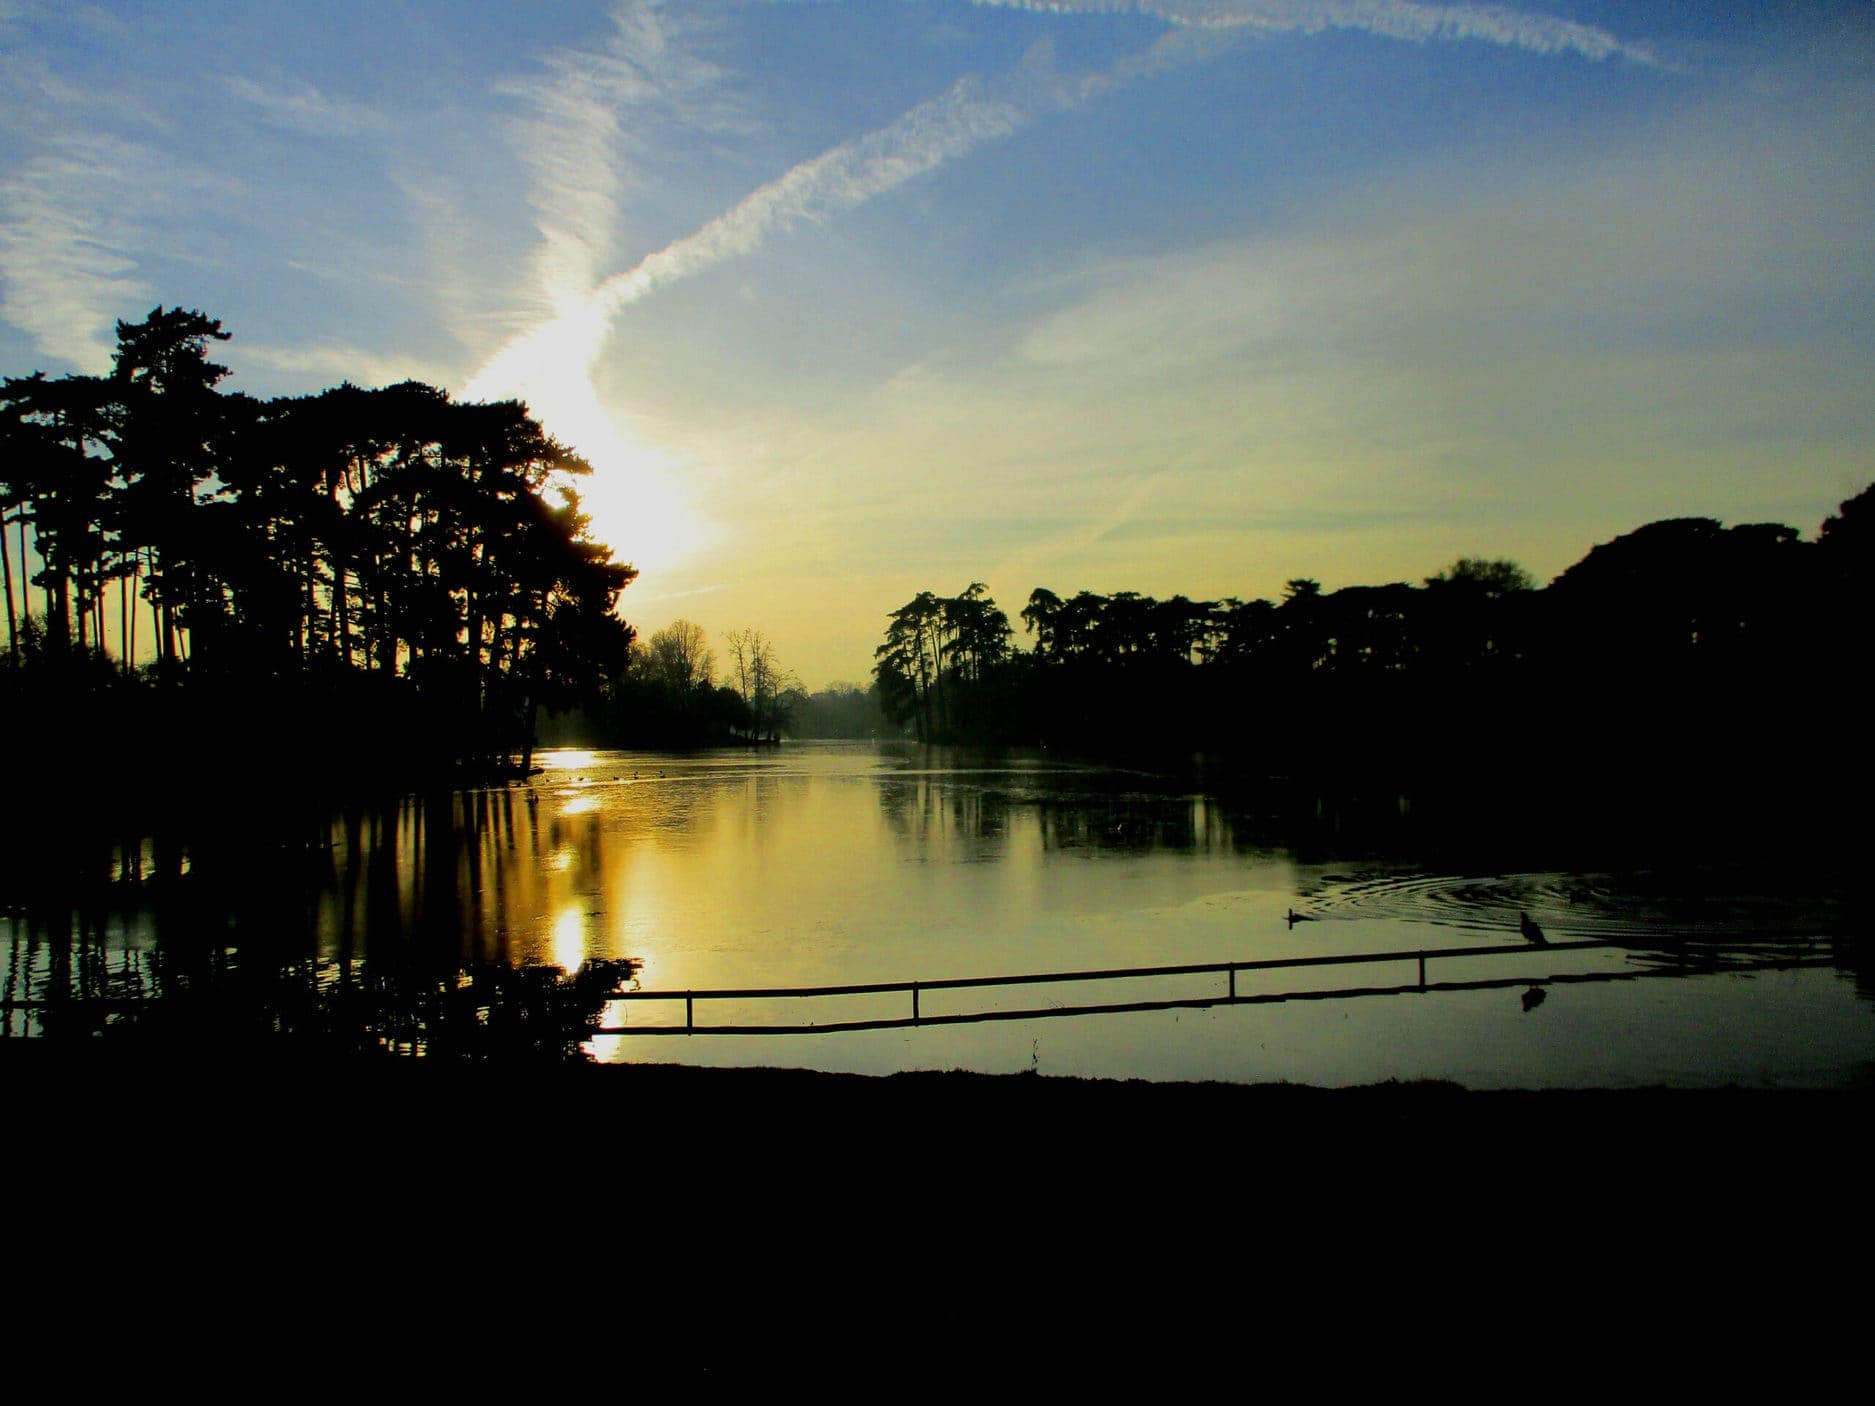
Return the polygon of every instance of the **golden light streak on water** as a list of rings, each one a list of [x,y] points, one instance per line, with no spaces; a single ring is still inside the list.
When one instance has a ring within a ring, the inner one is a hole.
[[[560,909],[553,922],[551,943],[552,963],[570,975],[582,966],[586,957],[585,914],[578,906]]]

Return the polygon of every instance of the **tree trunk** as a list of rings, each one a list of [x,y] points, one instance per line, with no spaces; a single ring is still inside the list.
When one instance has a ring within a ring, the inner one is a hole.
[[[166,668],[175,662],[175,641],[172,616],[173,608],[166,599],[152,602],[159,645],[159,657]],[[155,566],[155,551],[152,547],[152,557],[153,573]],[[164,581],[165,592],[171,583]]]
[[[71,638],[70,583],[62,568],[54,572],[50,570],[47,586],[48,614],[55,623],[57,648],[62,656],[68,651]]]
[[[351,653],[346,582],[346,570],[343,562],[335,559],[333,563],[334,584],[333,588],[334,626],[334,637],[338,656],[343,667],[349,671],[351,663]]]
[[[46,567],[42,555],[42,591],[44,599],[42,612],[45,626],[45,640],[47,647],[51,648],[53,633],[59,622],[56,604],[53,575]],[[35,530],[35,544],[39,541]]]
[[[304,633],[300,648],[300,666],[303,671],[311,664],[316,642],[316,631],[318,616],[316,593],[316,565],[310,551],[304,562]]]
[[[135,663],[138,614],[136,599],[140,592],[139,588],[142,576],[142,559],[140,552],[133,555],[131,598],[129,633],[126,649],[126,662],[129,669],[134,670]]]
[[[4,514],[0,514],[0,569],[3,569],[8,637],[9,658],[16,669],[20,663],[17,638],[17,621],[13,598],[13,576],[10,553],[6,542]],[[22,559],[22,572],[25,563]]]
[[[29,602],[30,578],[27,571],[26,536],[26,517],[23,503],[16,517],[19,538],[20,582],[20,608],[23,615],[30,613]]]

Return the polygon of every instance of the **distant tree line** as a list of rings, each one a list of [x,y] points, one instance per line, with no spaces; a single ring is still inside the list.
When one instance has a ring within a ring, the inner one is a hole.
[[[717,652],[711,649],[704,629],[682,618],[631,645],[626,666],[611,682],[603,698],[578,716],[555,720],[551,735],[572,744],[660,748],[684,748],[777,742],[782,737],[863,739],[899,736],[899,729],[882,714],[874,689],[842,683],[811,694],[781,661],[766,634],[754,628],[731,631],[723,637],[723,667],[719,677]]]
[[[109,374],[7,378],[0,391],[0,562],[8,597],[0,689],[40,730],[82,722],[92,736],[143,730],[143,750],[265,739],[333,761],[392,768],[408,763],[497,765],[528,756],[539,711],[595,698],[623,665],[633,632],[615,613],[620,593],[636,574],[594,539],[566,476],[589,472],[585,462],[552,439],[518,402],[467,404],[415,381],[371,391],[348,384],[311,396],[261,400],[219,389],[226,372],[208,353],[229,334],[203,313],[157,307],[141,323],[120,323]]]
[[[780,663],[770,639],[758,628],[731,631],[723,637],[725,665],[719,678],[717,658],[702,627],[682,618],[646,638],[633,641],[623,668],[613,676],[605,690],[578,714],[559,720],[552,731],[555,739],[583,745],[661,748],[685,748],[778,742],[805,695],[796,676]]]
[[[798,701],[790,716],[788,726],[792,735],[806,739],[860,740],[894,739],[902,735],[901,729],[884,715],[876,688],[843,681],[806,695]]]
[[[1247,774],[1382,778],[1405,783],[1533,769],[1596,777],[1749,775],[1758,784],[1811,767],[1805,785],[1868,770],[1860,675],[1869,662],[1875,571],[1875,485],[1843,505],[1810,542],[1793,527],[1687,518],[1654,522],[1599,546],[1541,590],[1513,561],[1466,557],[1426,580],[1323,591],[1313,579],[1289,580],[1279,601],[1033,591],[1019,615],[1029,648],[979,582],[950,599],[926,591],[891,613],[874,669],[887,714],[921,741],[1041,745],[1096,754],[1207,755]]]

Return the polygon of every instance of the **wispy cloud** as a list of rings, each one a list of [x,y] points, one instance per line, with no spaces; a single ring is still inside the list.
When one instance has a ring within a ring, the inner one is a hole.
[[[127,22],[104,6],[93,4],[77,5],[58,3],[54,0],[0,0],[0,34],[13,27],[28,27],[42,22],[84,27],[93,31],[117,35],[127,32]]]
[[[97,85],[67,76],[53,67],[42,53],[9,43],[4,20],[0,20],[0,125],[17,144],[31,133],[56,131],[72,114],[79,114],[88,125],[140,130],[167,136],[174,133],[175,125],[140,93],[128,87],[102,91]]]
[[[720,70],[687,48],[682,28],[657,0],[631,0],[613,7],[610,32],[597,48],[562,48],[546,55],[537,74],[502,85],[500,91],[521,101],[525,111],[516,124],[517,146],[531,175],[530,196],[540,240],[531,263],[535,293],[546,309],[559,314],[590,293],[613,256],[622,201],[633,183],[634,125],[653,109],[678,115],[685,126],[707,128],[721,123],[730,107],[717,91]]]
[[[131,213],[155,154],[132,144],[103,135],[65,137],[0,183],[0,316],[28,332],[43,351],[94,374],[110,367],[117,316],[151,297],[146,285],[136,274],[143,232]]]
[[[1027,543],[998,563],[989,574],[988,584],[1009,599],[1022,599],[1022,593],[1033,588],[1047,567],[1056,561],[1087,549],[1138,518],[1153,496],[1170,475],[1164,469],[1121,485],[1122,490],[1117,500],[1100,507],[1087,519],[1047,539]]]
[[[302,347],[271,347],[237,343],[228,349],[224,357],[238,370],[247,365],[332,380],[347,380],[366,387],[384,386],[414,379],[437,385],[448,379],[445,369],[405,354],[384,355],[359,346],[339,343],[328,343]]]
[[[657,0],[630,0],[613,6],[611,32],[597,48],[556,50],[544,59],[539,73],[501,88],[524,103],[516,144],[530,175],[530,198],[539,239],[530,260],[530,323],[508,338],[464,389],[469,398],[523,398],[548,429],[583,455],[600,471],[586,487],[590,507],[601,520],[622,509],[625,479],[633,490],[629,510],[638,528],[669,555],[699,547],[706,531],[678,500],[677,489],[652,453],[604,407],[593,384],[593,368],[610,326],[597,290],[618,242],[623,199],[631,187],[640,128],[672,123],[690,129],[716,130],[733,123],[736,103],[718,91],[721,72],[690,49],[687,28]]]
[[[963,397],[962,427],[980,422],[1002,456],[1052,449],[1060,461],[1124,482],[1138,463],[1179,463],[1174,503],[1235,530],[1271,519],[1295,528],[1331,499],[1364,511],[1411,508],[1436,525],[1520,520],[1534,568],[1559,570],[1565,545],[1724,490],[1743,516],[1777,517],[1826,455],[1833,471],[1866,483],[1871,405],[1863,324],[1832,311],[1871,305],[1871,192],[1865,176],[1870,120],[1859,99],[1811,94],[1799,117],[1739,98],[1665,129],[1569,152],[1519,150],[1455,171],[1423,167],[1337,199],[1288,230],[1124,261],[1092,261],[1068,304],[1039,319],[1004,358],[920,388],[899,423],[917,424]],[[1346,581],[1414,571],[1413,553],[1471,549],[1458,540],[1411,539],[1392,528],[1335,546]],[[1142,512],[1161,560],[1180,559],[1175,518]],[[1013,394],[1047,409],[1039,426],[998,410]],[[1054,484],[1055,501],[1087,505],[1101,498]],[[867,447],[877,460],[909,452],[888,441]],[[1251,560],[1241,543],[1228,551],[1237,567]]]
[[[333,98],[305,80],[282,77],[263,82],[247,76],[229,75],[222,80],[230,94],[256,108],[264,121],[273,126],[318,137],[350,137],[383,131],[387,124],[383,114],[364,104]]]
[[[531,174],[530,191],[540,242],[532,263],[537,292],[552,303],[579,296],[591,288],[612,250],[621,189],[618,149],[626,110],[649,91],[650,84],[623,51],[622,25],[602,51],[561,50],[546,56],[541,74],[504,85],[501,91],[524,100],[528,112],[517,122],[518,145]]]
[[[690,599],[700,596],[718,593],[740,583],[734,582],[717,582],[686,589],[647,594],[634,594],[634,607],[649,605],[663,605],[673,601]]]
[[[1251,28],[1274,32],[1317,33],[1332,29],[1364,31],[1388,38],[1411,41],[1456,40],[1483,42],[1548,54],[1572,53],[1595,61],[1616,57],[1651,66],[1660,62],[1648,45],[1624,41],[1603,28],[1499,5],[1429,4],[1405,0],[970,0],[975,5],[1055,14],[1132,13],[1184,28],[1213,29]]]

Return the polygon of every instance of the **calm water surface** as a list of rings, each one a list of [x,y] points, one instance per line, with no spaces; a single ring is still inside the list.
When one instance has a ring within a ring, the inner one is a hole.
[[[1760,878],[1448,873],[1310,855],[1259,842],[1265,830],[1217,801],[1126,772],[907,747],[805,743],[769,753],[548,752],[532,782],[346,816],[235,856],[135,839],[113,850],[103,899],[70,919],[79,957],[58,953],[66,929],[16,904],[0,922],[7,994],[42,993],[91,960],[94,984],[137,985],[181,925],[226,924],[216,957],[238,965],[259,926],[299,930],[298,967],[323,984],[416,950],[467,962],[574,969],[597,958],[634,959],[638,987],[658,991],[886,982],[1517,943],[1521,910],[1557,940],[1609,937],[1623,949],[1436,962],[1432,980],[1522,979],[1499,989],[790,1036],[602,1035],[590,1046],[599,1059],[793,1065],[868,1072],[951,1067],[1091,1076],[1345,1083],[1442,1076],[1477,1087],[1654,1083],[1831,1085],[1855,1082],[1875,1063],[1875,1005],[1842,938],[1850,924],[1835,894],[1765,897]],[[1222,995],[1226,977],[1212,974],[1131,982],[921,993],[922,1015]],[[795,1024],[902,1017],[909,1000],[902,994],[698,1003],[699,1022]],[[1409,983],[1412,962],[1238,974],[1239,994]],[[1677,938],[1750,969],[1656,980]],[[683,1003],[617,1002],[605,1008],[608,1025],[682,1025]],[[1641,976],[1636,980],[1550,985],[1529,1009],[1524,982],[1562,974]],[[231,907],[204,900],[233,886],[247,896]]]

